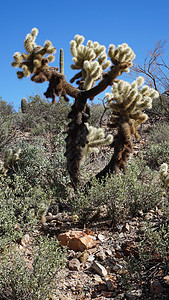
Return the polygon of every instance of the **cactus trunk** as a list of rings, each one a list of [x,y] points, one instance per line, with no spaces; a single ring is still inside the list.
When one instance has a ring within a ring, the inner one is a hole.
[[[114,145],[114,152],[110,161],[101,172],[99,172],[96,176],[96,178],[100,180],[101,178],[106,177],[107,174],[118,173],[120,169],[121,170],[123,170],[126,174],[126,164],[129,157],[133,150],[133,145],[132,141],[131,128],[129,123],[127,122],[123,122],[119,125],[117,134],[114,138],[113,147]]]

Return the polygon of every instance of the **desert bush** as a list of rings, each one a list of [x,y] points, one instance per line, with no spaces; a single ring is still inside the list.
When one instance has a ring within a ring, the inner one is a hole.
[[[65,259],[64,250],[59,247],[58,242],[55,238],[43,237],[41,236],[36,244],[32,248],[33,263],[32,260],[27,264],[22,253],[13,246],[4,249],[0,255],[1,259],[0,264],[0,298],[3,300],[7,299],[10,300],[16,299],[17,300],[23,300],[27,299],[34,300],[44,300],[49,299],[49,295],[52,294],[52,290],[57,285],[56,276],[59,270],[64,267],[65,263]]]
[[[155,99],[154,98],[152,109],[154,112],[159,113],[163,115],[164,115],[168,114],[169,108],[169,97],[165,95],[161,95],[162,99],[161,97],[162,101],[162,105],[161,106],[161,102],[159,98]]]
[[[143,235],[139,246],[142,259],[147,260],[152,260],[156,258],[160,258],[160,257],[165,260],[168,257],[169,253],[169,223],[167,222],[159,222],[159,224],[154,225],[153,226],[151,222],[145,222],[144,227],[144,235]]]
[[[23,177],[29,183],[33,186],[38,185],[45,189],[54,189],[59,196],[66,188],[69,178],[66,169],[66,161],[64,155],[64,138],[61,134],[53,137],[48,141],[43,138],[37,138],[29,141],[21,140],[19,143],[15,144],[15,147],[19,147],[21,149],[20,158],[17,169],[15,171],[18,175]]]
[[[144,157],[145,161],[149,167],[153,169],[158,170],[161,164],[164,163],[164,162],[168,164],[169,162],[169,143],[168,141],[164,141],[166,142],[156,144],[154,143],[150,143],[146,149],[144,153]]]
[[[49,205],[53,198],[53,195],[51,191],[46,192],[39,186],[32,187],[23,177],[17,175],[13,175],[13,178],[1,176],[0,181],[0,234],[1,242],[7,243],[10,241],[15,241],[19,239],[25,232],[33,230],[37,225],[42,214],[47,210]]]
[[[14,108],[12,104],[8,103],[0,97],[0,118],[4,118],[3,119],[10,115],[14,114],[15,112]]]
[[[151,128],[149,133],[150,141],[153,143],[158,143],[156,144],[167,142],[169,141],[169,123],[165,122],[157,124],[155,126]]]
[[[61,129],[65,129],[67,122],[67,116],[70,109],[70,105],[66,102],[61,99],[56,103],[55,104],[51,104],[51,103],[43,99],[38,95],[34,95],[36,96],[30,96],[28,99],[28,107],[25,113],[24,114],[20,113],[20,119],[18,123],[19,126],[21,130],[26,131],[31,131],[33,135],[37,136],[38,135],[44,135],[48,132],[52,132],[59,133]]]
[[[128,218],[138,215],[140,210],[146,212],[155,207],[159,202],[162,196],[162,192],[160,182],[155,184],[155,174],[147,167],[146,167],[142,161],[131,160],[128,164],[127,174],[120,173],[116,176],[114,175],[101,182],[94,179],[89,190],[79,190],[79,192],[75,198],[73,204],[76,212],[85,222],[89,220],[94,211],[98,214],[101,207],[103,205],[106,207],[107,213],[114,223],[120,222]]]

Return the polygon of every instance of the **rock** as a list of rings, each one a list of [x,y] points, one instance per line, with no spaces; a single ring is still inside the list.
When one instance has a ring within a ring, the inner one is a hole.
[[[123,256],[121,252],[117,251],[115,255],[115,257],[120,259],[124,257]]]
[[[93,262],[95,258],[94,255],[90,254],[92,255],[89,255],[87,261],[89,262]]]
[[[169,285],[169,275],[168,275],[163,278],[165,283],[168,285]]]
[[[106,254],[102,251],[98,251],[100,252],[97,252],[95,256],[96,256],[97,259],[104,261],[106,258]]]
[[[135,300],[140,299],[140,298],[142,295],[142,290],[140,289],[136,290],[132,290],[126,293],[126,299],[129,300]]]
[[[68,262],[68,266],[70,270],[77,271],[79,271],[80,267],[80,263],[78,259],[74,258],[72,259]]]
[[[129,223],[126,223],[123,227],[123,229],[121,230],[125,231],[123,232],[130,231],[130,227]]]
[[[105,296],[104,300],[105,298],[108,299],[113,299],[112,296],[113,298],[113,293],[112,292],[102,291],[101,294],[104,298]],[[102,298],[101,297],[101,299],[102,299]]]
[[[58,239],[60,243],[62,246],[66,246],[70,249],[74,250],[75,251],[79,251],[83,252],[86,249],[92,248],[92,247],[96,246],[97,242],[97,241],[94,240],[93,237],[88,235],[82,231],[74,231],[70,230],[70,231],[58,235]]]
[[[96,261],[95,260],[91,266],[100,276],[106,276],[107,275],[107,271],[104,266],[101,265],[101,264]]]
[[[160,283],[159,280],[153,280],[150,284],[150,293],[155,294],[160,294],[163,290],[163,288]]]
[[[100,234],[98,234],[98,239],[99,241],[104,242],[105,238],[104,235]]]
[[[103,281],[101,277],[97,274],[94,274],[94,280],[98,283],[103,283]]]
[[[105,253],[109,256],[112,256],[113,254],[113,252],[109,249],[107,249]],[[114,251],[115,253],[115,250]]]
[[[107,278],[106,280],[106,284],[109,291],[114,291],[117,287],[116,281],[115,277],[111,277],[113,278]]]
[[[85,263],[87,260],[89,256],[89,254],[85,251],[83,252],[78,255],[78,259],[79,259],[81,263]]]

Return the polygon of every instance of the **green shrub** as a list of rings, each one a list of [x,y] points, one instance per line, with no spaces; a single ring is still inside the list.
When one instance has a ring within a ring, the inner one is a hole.
[[[64,155],[65,147],[64,137],[60,134],[47,141],[43,138],[37,138],[30,141],[22,141],[14,146],[21,148],[20,158],[18,162],[18,166],[16,172],[18,175],[23,177],[28,182],[33,186],[39,185],[45,189],[51,189],[55,190],[58,196],[63,193],[64,195],[69,179],[66,168],[66,160]]]
[[[157,144],[167,142],[169,141],[169,123],[165,122],[161,123],[160,123],[156,125],[154,125],[156,126],[152,128],[149,133],[149,136],[151,143],[159,143]]]
[[[33,246],[32,252],[33,260],[32,265],[30,259],[30,265],[27,264],[22,253],[13,246],[4,249],[0,255],[0,298],[3,300],[7,299],[10,300],[16,299],[17,300],[23,300],[27,299],[32,300],[44,300],[49,299],[49,294],[52,294],[52,289],[57,285],[56,276],[59,270],[64,267],[65,263],[65,259],[64,250],[58,245],[58,241],[54,238],[43,237],[39,237],[37,244]]]
[[[159,170],[160,165],[165,162],[165,163],[169,164],[169,141],[168,141],[158,144],[151,143],[146,149],[144,154],[144,158],[148,166],[152,169]]]
[[[36,94],[35,96],[31,97],[28,98],[28,106],[27,110],[24,114],[20,113],[20,119],[18,123],[18,125],[22,131],[31,131],[31,133],[35,136],[40,135],[44,135],[49,132],[59,133],[61,129],[65,129],[67,124],[67,116],[70,110],[70,104],[61,99],[55,104],[51,104],[50,102],[46,101]]]
[[[0,239],[6,243],[10,241],[15,241],[19,239],[23,234],[34,229],[37,225],[42,214],[47,210],[49,205],[53,198],[53,195],[51,191],[46,192],[39,186],[32,187],[25,179],[15,174],[12,179],[8,177],[5,178],[1,176],[0,179]]]
[[[143,162],[138,163],[138,161],[130,161],[128,164],[127,174],[121,173],[117,175],[109,177],[103,182],[93,180],[91,187],[87,191],[82,189],[78,194],[73,201],[74,208],[76,212],[84,221],[88,221],[95,210],[99,215],[99,210],[102,205],[104,205],[110,218],[112,218],[113,222],[116,223],[123,221],[125,219],[138,215],[139,211],[142,210],[146,212],[155,207],[159,203],[162,196],[162,190],[161,192],[160,182],[155,184],[155,178],[154,174],[150,169],[143,165]]]

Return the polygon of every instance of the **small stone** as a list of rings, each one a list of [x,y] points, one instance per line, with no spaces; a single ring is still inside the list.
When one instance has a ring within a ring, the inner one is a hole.
[[[94,274],[94,280],[99,283],[102,283],[103,281],[101,277],[97,274]]]
[[[141,289],[135,290],[136,289],[132,290],[126,293],[126,299],[129,300],[135,300],[140,299],[140,298],[142,295],[142,290]]]
[[[98,254],[97,252],[95,256],[100,260],[104,261],[106,259],[106,255],[103,251],[99,251]]]
[[[113,298],[113,293],[111,292],[103,291],[102,290],[101,295],[107,299],[108,298],[109,299],[113,299],[112,296]]]
[[[104,235],[100,234],[98,234],[98,237],[99,241],[104,242],[105,238]]]
[[[68,248],[73,250],[76,251],[83,251],[86,249],[92,248],[92,247],[96,246],[97,242],[97,241],[94,240],[92,236],[90,236],[85,233],[81,231],[77,231],[69,230],[69,231],[65,233],[59,234],[58,239],[59,240],[61,245],[63,246],[67,246]]]
[[[119,272],[123,267],[121,265],[117,264],[111,269],[115,272]]]
[[[119,239],[123,239],[124,237],[124,233],[122,231],[119,235]]]
[[[150,293],[155,294],[160,294],[163,290],[163,289],[159,281],[157,280],[153,280],[150,284]]]
[[[78,259],[74,258],[72,259],[68,262],[68,266],[70,270],[77,271],[79,271],[80,267],[80,263]]]
[[[106,284],[109,291],[113,291],[117,288],[117,284],[116,283],[115,278],[108,278],[110,279],[106,279]]]
[[[107,271],[104,266],[101,265],[101,264],[96,261],[95,260],[91,266],[100,276],[106,276],[107,275]]]
[[[85,263],[87,260],[89,256],[89,255],[85,250],[82,254],[81,252],[79,256],[78,254],[78,259],[79,259],[81,263]]]
[[[113,252],[109,249],[107,249],[105,253],[109,256],[112,256],[113,254]]]
[[[123,256],[121,252],[117,251],[115,257],[120,259],[124,257]]]
[[[123,231],[125,232],[130,230],[130,227],[128,223],[126,223],[123,227]]]
[[[169,285],[169,275],[168,275],[163,278],[166,284]]]
[[[90,254],[92,255],[89,255],[87,261],[89,262],[93,262],[95,258],[94,255]]]

